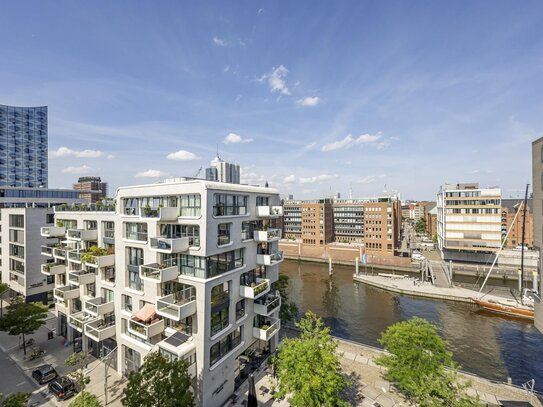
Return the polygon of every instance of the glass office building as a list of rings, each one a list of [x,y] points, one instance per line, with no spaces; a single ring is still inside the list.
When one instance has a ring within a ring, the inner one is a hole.
[[[17,107],[0,105],[0,186],[20,187],[39,188],[37,187],[48,188],[48,138],[47,107]]]

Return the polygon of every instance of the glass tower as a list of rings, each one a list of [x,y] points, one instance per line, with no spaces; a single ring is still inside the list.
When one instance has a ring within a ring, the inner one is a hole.
[[[48,138],[47,107],[17,107],[0,105],[0,186],[25,187],[36,188],[40,187],[47,188],[48,184]]]

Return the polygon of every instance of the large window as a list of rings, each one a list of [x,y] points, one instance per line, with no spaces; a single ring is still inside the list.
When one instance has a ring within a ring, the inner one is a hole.
[[[223,253],[218,254],[207,258],[207,279],[224,273],[241,267],[244,265],[244,249],[243,248]]]
[[[24,259],[24,246],[20,246],[12,244],[10,244],[9,247],[10,252],[10,256],[13,256],[18,257],[22,259]]]
[[[243,335],[243,325],[237,329],[221,340],[215,344],[211,346],[210,351],[210,366],[212,366],[234,349],[241,343],[241,339]]]
[[[24,215],[9,215],[10,228],[11,227],[24,228]]]
[[[180,200],[181,204],[180,212],[180,216],[196,217],[200,216],[201,210],[201,198],[199,194],[194,194],[192,195],[182,195]]]
[[[127,261],[128,277],[129,287],[139,291],[143,291],[143,283],[141,280],[139,273],[139,266],[143,264],[143,249],[131,247],[127,247]]]
[[[189,246],[200,247],[200,229],[199,225],[190,225],[168,224],[160,224],[160,237],[165,238],[174,238],[189,237]]]
[[[114,222],[110,221],[103,221],[102,223],[103,233],[103,237],[110,238],[114,238],[114,234],[115,230]]]
[[[244,240],[249,240],[254,238],[254,232],[256,228],[257,225],[255,221],[245,221],[243,222],[242,223],[242,228],[241,239]]]
[[[93,220],[85,220],[84,222],[84,226],[85,230],[96,230],[97,228],[97,221]]]
[[[213,216],[228,216],[243,215],[247,214],[247,208],[248,196],[241,195],[221,194],[215,194],[214,197]]]
[[[22,230],[14,229],[10,229],[9,232],[9,241],[12,242],[17,243],[24,244],[24,231]]]
[[[77,229],[77,220],[69,219],[70,220],[64,219],[57,219],[56,224],[59,227],[64,227],[67,229]]]
[[[129,240],[143,241],[147,241],[147,223],[125,223],[125,238]]]
[[[229,306],[219,311],[212,313],[211,318],[211,336],[213,336],[222,330],[228,327],[229,323]]]
[[[178,264],[179,268],[180,274],[190,276],[201,278],[206,278],[206,258],[204,257],[190,255],[186,255],[182,254],[179,258],[171,258],[172,264]]]
[[[230,233],[231,223],[223,223],[218,225],[218,239],[217,243],[219,246],[229,244],[231,240],[230,237]]]

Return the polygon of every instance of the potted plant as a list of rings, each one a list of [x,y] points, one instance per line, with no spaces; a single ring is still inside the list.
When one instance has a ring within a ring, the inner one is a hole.
[[[144,213],[147,217],[148,216],[151,214],[152,209],[150,205],[148,204],[146,204],[143,209],[144,209]]]

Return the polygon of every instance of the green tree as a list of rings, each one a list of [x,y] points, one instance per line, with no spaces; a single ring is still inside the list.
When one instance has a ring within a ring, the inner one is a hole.
[[[438,242],[438,238],[436,234],[435,233],[432,237],[432,242],[435,244],[439,243]]]
[[[0,283],[0,317],[3,317],[3,297],[8,290],[9,290],[9,286],[7,283],[1,282]]]
[[[72,354],[65,360],[65,364],[73,369],[70,373],[74,380],[77,384],[80,391],[84,393],[86,386],[90,381],[90,377],[85,373],[85,369],[91,359],[90,355],[86,352],[78,352]]]
[[[23,347],[24,353],[26,356],[26,342],[25,335],[32,334],[44,324],[47,316],[47,307],[40,303],[25,303],[22,297],[15,297],[7,307],[7,314],[0,318],[0,331],[7,331],[11,335],[22,335]]]
[[[29,393],[17,392],[18,393],[13,393],[8,396],[4,401],[3,399],[2,406],[5,407],[25,407],[30,395]]]
[[[426,219],[424,218],[420,218],[417,222],[415,226],[415,230],[417,234],[424,234],[426,230]]]
[[[90,393],[82,391],[69,405],[68,407],[102,407],[102,404],[101,404],[96,396]]]
[[[289,394],[291,395],[290,402],[291,406],[306,407],[335,406],[345,406],[350,405],[341,399],[341,393],[349,384],[342,374],[338,354],[336,353],[337,343],[330,335],[330,330],[317,315],[310,311],[295,325],[302,330],[299,338],[288,338],[283,341],[273,362],[278,384],[278,390],[273,397],[282,398]]]
[[[194,405],[194,400],[191,388],[191,379],[188,373],[186,360],[169,360],[157,352],[153,352],[147,355],[141,368],[138,372],[132,372],[129,377],[127,385],[123,392],[122,405],[129,407],[190,407]]]
[[[397,323],[391,326],[381,334],[379,341],[389,353],[375,359],[376,363],[387,368],[385,378],[393,382],[400,391],[408,398],[414,401],[421,407],[456,407],[481,406],[478,400],[467,395],[465,391],[469,384],[460,384],[457,379],[457,371],[459,367],[452,359],[452,353],[446,350],[446,342],[439,336],[435,325],[421,318],[415,317],[410,320]]]
[[[289,277],[281,273],[275,285],[281,297],[281,304],[279,316],[282,324],[286,324],[287,322],[295,320],[298,315],[299,311],[297,305],[293,302],[288,300],[288,293]]]

